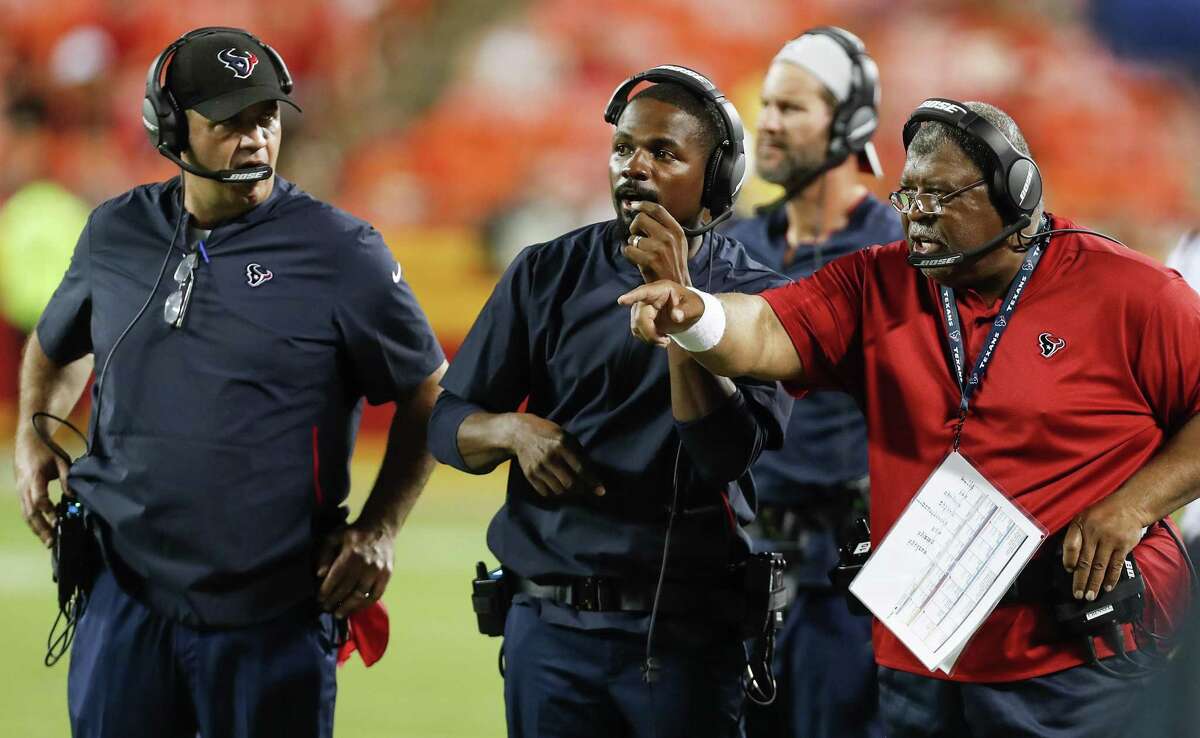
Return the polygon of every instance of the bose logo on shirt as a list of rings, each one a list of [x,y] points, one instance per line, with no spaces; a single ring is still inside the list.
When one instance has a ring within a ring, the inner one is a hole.
[[[957,105],[940,100],[930,99],[923,102],[919,107],[922,108],[934,108],[950,114],[964,114],[968,111]]]

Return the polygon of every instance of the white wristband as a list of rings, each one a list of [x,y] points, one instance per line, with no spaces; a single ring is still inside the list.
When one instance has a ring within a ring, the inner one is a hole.
[[[704,305],[704,310],[697,322],[685,330],[668,335],[671,340],[685,350],[694,353],[708,351],[717,345],[723,336],[726,325],[726,315],[720,300],[715,296],[689,286],[690,291],[699,296]]]

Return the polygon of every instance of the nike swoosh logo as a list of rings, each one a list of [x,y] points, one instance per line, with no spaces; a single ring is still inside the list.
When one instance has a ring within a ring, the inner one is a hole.
[[[401,266],[397,263],[396,270],[392,275],[393,282],[397,284],[400,282],[402,271]]]

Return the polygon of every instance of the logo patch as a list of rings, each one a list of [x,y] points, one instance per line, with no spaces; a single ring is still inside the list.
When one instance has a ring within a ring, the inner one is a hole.
[[[250,76],[258,62],[256,55],[248,51],[243,51],[233,48],[228,48],[220,51],[217,56],[218,60],[227,68],[231,70],[237,79],[245,79]]]
[[[1048,359],[1065,347],[1066,343],[1064,339],[1056,337],[1048,332],[1044,332],[1039,335],[1039,345],[1042,357]]]
[[[259,263],[252,263],[247,265],[246,269],[247,283],[251,288],[260,286],[274,277],[271,271],[264,268]]]

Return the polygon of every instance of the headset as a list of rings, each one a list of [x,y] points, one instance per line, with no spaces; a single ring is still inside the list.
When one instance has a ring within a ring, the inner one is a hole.
[[[836,26],[824,26],[808,30],[794,41],[809,35],[817,35],[831,38],[844,50],[851,63],[851,78],[847,96],[835,109],[830,125],[830,138],[827,156],[828,168],[839,165],[852,154],[856,155],[863,152],[878,128],[878,108],[880,101],[879,77],[877,65],[867,53],[863,42],[853,33]]]
[[[1033,159],[1017,150],[1005,135],[991,123],[959,101],[943,98],[929,98],[920,104],[910,116],[903,129],[902,140],[906,152],[922,123],[929,121],[939,122],[964,132],[985,145],[991,160],[991,172],[984,172],[990,197],[1007,226],[983,245],[970,250],[935,256],[908,255],[909,265],[919,268],[951,266],[978,259],[998,247],[1013,234],[1030,225],[1033,214],[1041,200],[1043,187],[1041,173]]]
[[[806,189],[820,176],[844,162],[849,156],[862,154],[878,128],[878,109],[881,97],[878,68],[859,37],[843,28],[832,26],[822,26],[811,29],[792,39],[788,44],[810,35],[829,37],[843,49],[851,64],[851,76],[846,98],[835,107],[829,129],[829,142],[825,159],[817,168],[802,179],[786,187],[783,195],[772,202],[759,208],[759,212],[769,211],[781,206]]]
[[[149,66],[142,109],[142,120],[151,144],[159,153],[186,171],[201,177],[227,183],[257,182],[273,176],[273,169],[266,165],[236,169],[210,170],[187,163],[180,156],[188,146],[188,126],[186,117],[170,90],[162,85],[163,72],[178,50],[195,39],[217,33],[235,33],[243,35],[265,49],[278,78],[281,90],[289,95],[294,85],[283,58],[269,45],[243,29],[215,26],[196,29],[183,35],[160,53]]]
[[[722,118],[722,140],[709,157],[706,167],[701,204],[709,210],[712,220],[697,229],[683,228],[689,238],[703,234],[731,216],[733,212],[733,204],[740,192],[746,176],[746,162],[743,125],[735,107],[708,78],[690,68],[674,65],[661,65],[631,76],[615,89],[605,109],[604,121],[615,126],[629,102],[629,96],[635,86],[643,82],[680,84],[703,100],[713,103]]]

